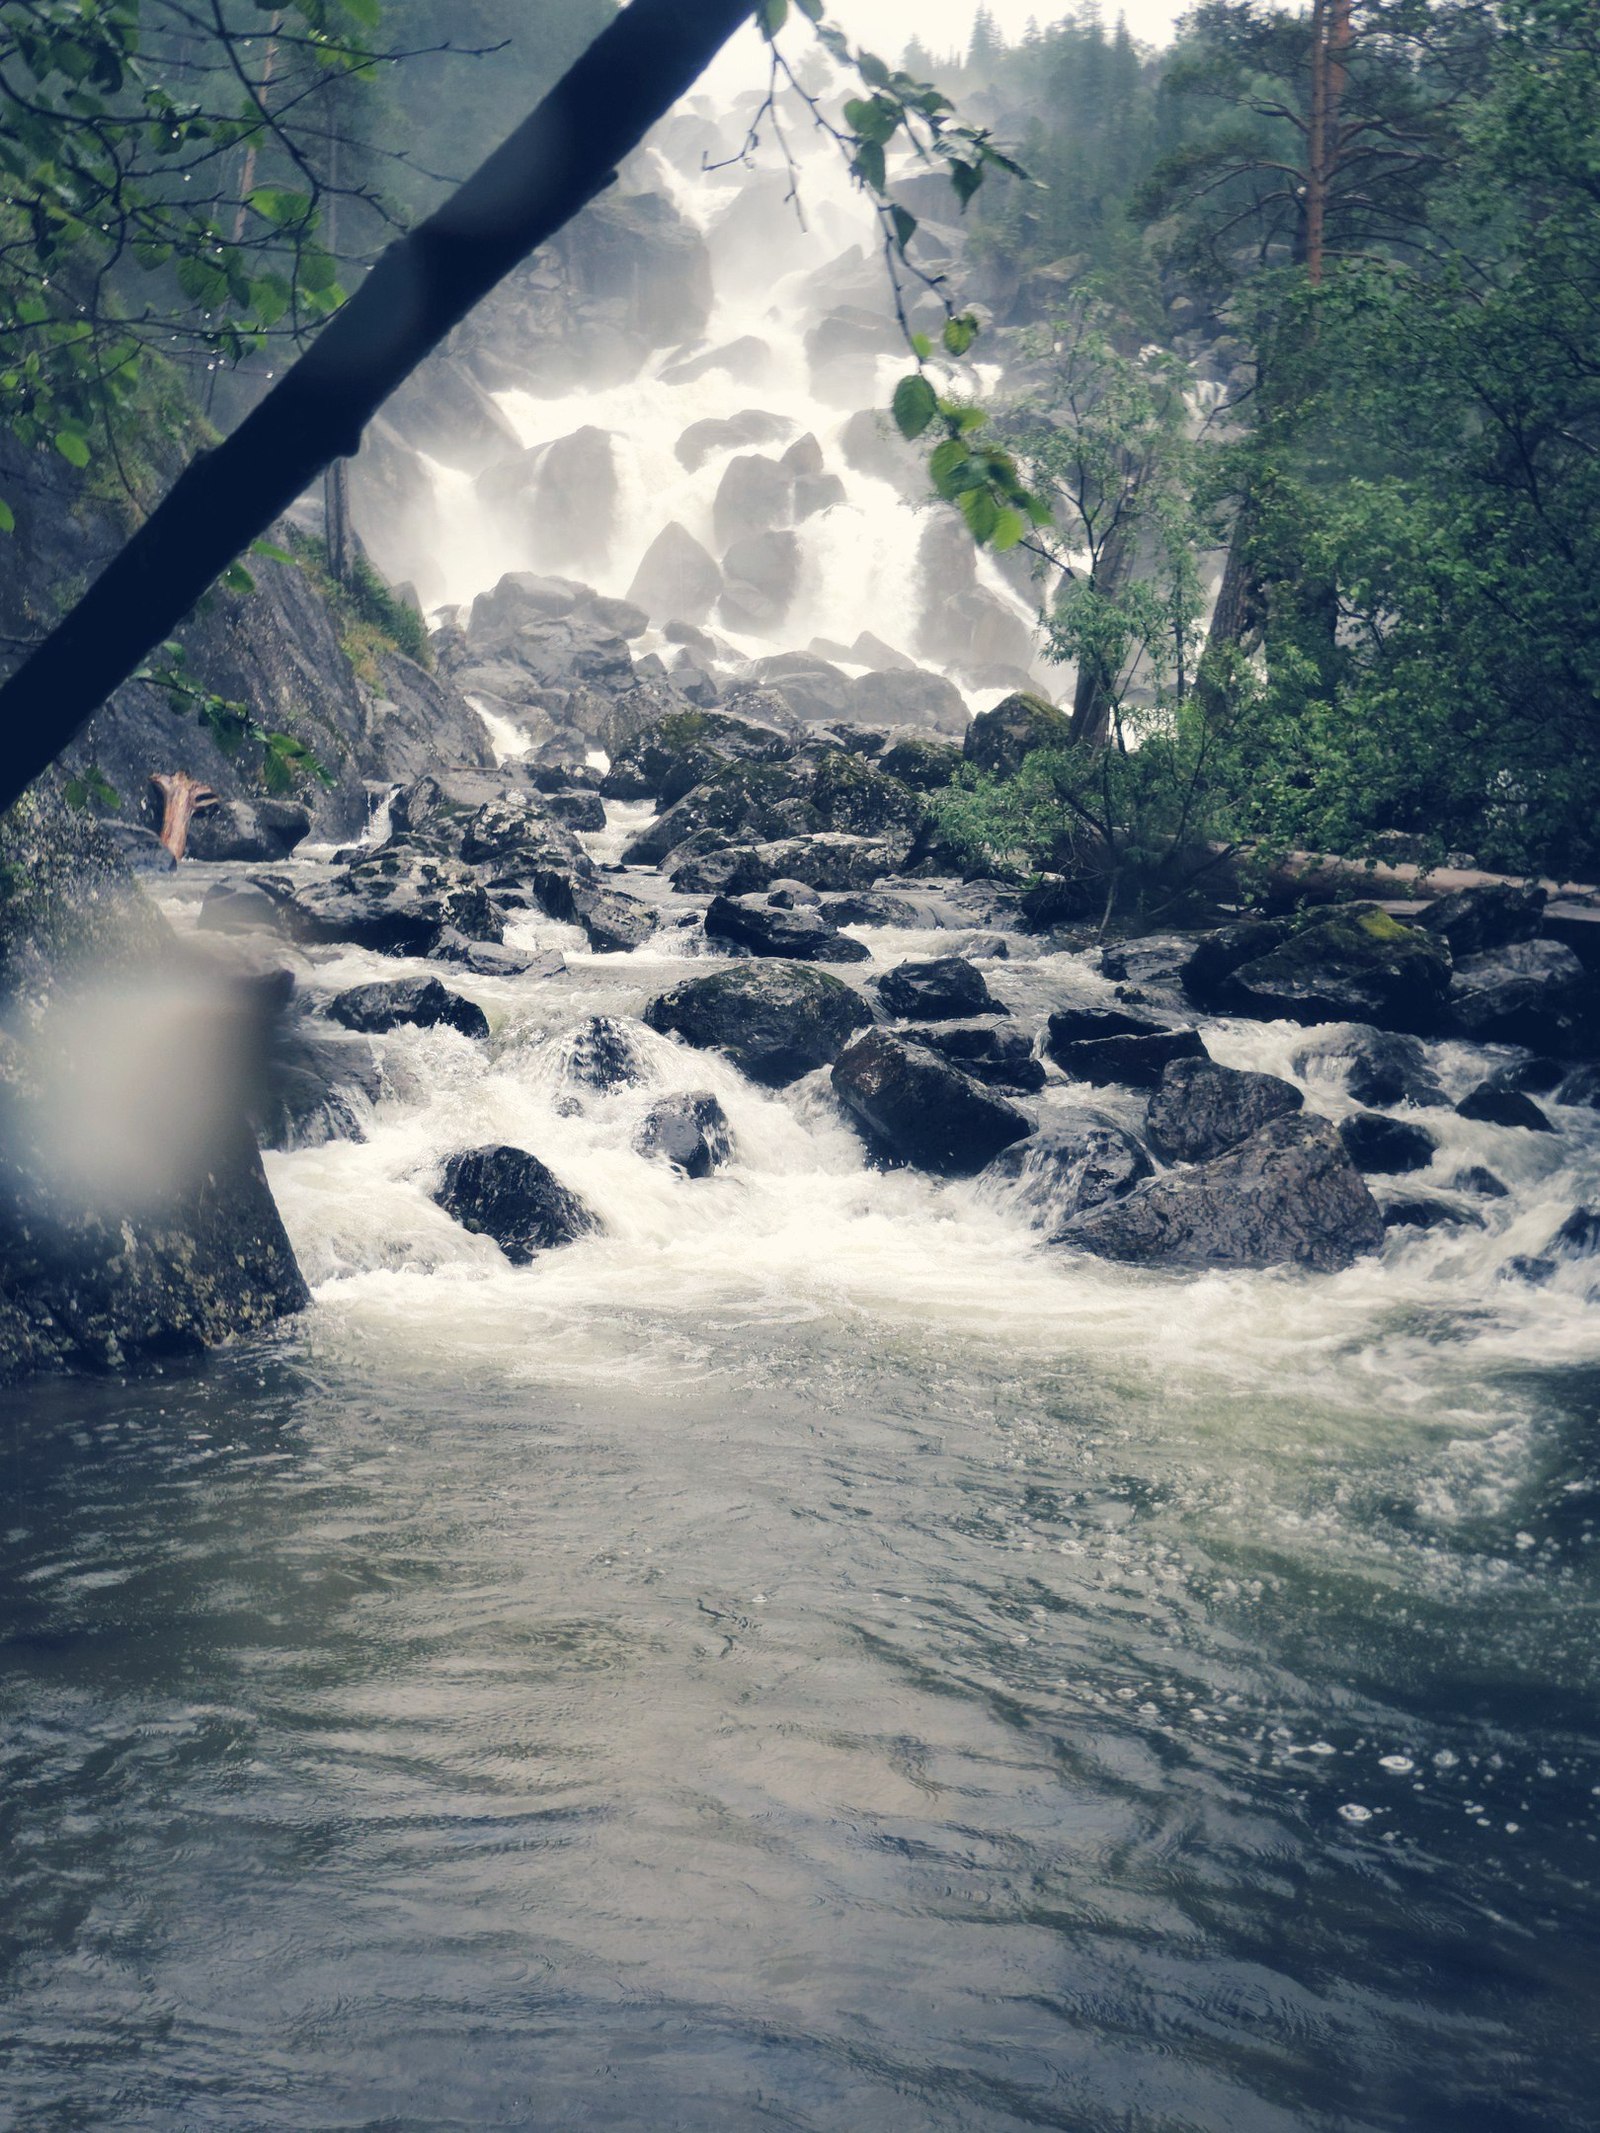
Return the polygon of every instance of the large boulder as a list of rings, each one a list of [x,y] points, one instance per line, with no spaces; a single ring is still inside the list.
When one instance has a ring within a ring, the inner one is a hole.
[[[668,807],[718,771],[737,761],[774,762],[786,760],[794,746],[781,730],[715,711],[688,710],[669,714],[633,737],[612,759],[601,788],[605,797],[628,800],[650,798]]]
[[[959,736],[968,728],[967,703],[954,683],[943,676],[925,669],[900,667],[861,674],[848,684],[850,716],[875,723],[920,728],[936,734]]]
[[[1067,1224],[1077,1215],[1124,1196],[1152,1174],[1153,1166],[1147,1153],[1126,1129],[1096,1111],[1084,1110],[1048,1116],[1036,1135],[1007,1147],[989,1167],[984,1180],[1004,1198],[1016,1202],[1031,1223],[1044,1230],[1049,1241],[1058,1241]]]
[[[633,1146],[643,1155],[665,1162],[694,1180],[707,1177],[733,1160],[734,1139],[724,1109],[715,1095],[705,1091],[672,1095],[654,1104],[640,1123]]]
[[[658,533],[641,559],[626,596],[658,622],[679,621],[696,624],[708,619],[722,591],[722,571],[713,556],[678,521],[671,521]]]
[[[1454,1107],[1458,1115],[1476,1122],[1543,1133],[1553,1133],[1556,1129],[1544,1111],[1525,1093],[1495,1086],[1491,1081],[1485,1080],[1468,1092]]]
[[[269,862],[282,860],[310,834],[311,810],[297,802],[265,798],[253,801],[231,800],[197,812],[190,826],[186,849],[188,859],[209,862]]]
[[[753,662],[752,673],[761,686],[773,689],[785,699],[797,719],[825,721],[848,718],[852,713],[854,698],[851,683],[836,665],[811,653],[787,652],[764,657]]]
[[[785,908],[752,898],[717,895],[708,908],[704,922],[707,939],[731,943],[757,956],[835,963],[869,960],[870,952],[865,945],[836,930],[815,909]]]
[[[618,485],[612,436],[589,424],[571,434],[534,447],[485,470],[477,479],[477,490],[483,501],[506,516],[536,560],[599,569],[607,561],[616,513]]]
[[[1520,942],[1530,941],[1538,934],[1547,893],[1537,886],[1496,883],[1454,892],[1430,904],[1417,918],[1417,925],[1445,940],[1456,962]]]
[[[798,589],[801,557],[798,539],[792,531],[770,530],[741,536],[732,543],[723,557],[724,586],[718,610],[719,619],[727,629],[768,638],[779,629]]]
[[[853,1034],[873,1023],[872,1011],[858,993],[828,972],[797,962],[759,961],[693,978],[649,1002],[643,1018],[653,1030],[678,1036],[695,1048],[721,1050],[753,1081],[779,1088],[836,1059]]]
[[[968,1177],[983,1169],[1002,1149],[1033,1131],[1029,1118],[955,1066],[924,1047],[876,1028],[856,1039],[837,1059],[831,1077],[834,1089],[876,1156],[946,1177]]]
[[[1060,1240],[1111,1259],[1151,1265],[1202,1268],[1260,1268],[1289,1264],[1321,1271],[1339,1270],[1381,1244],[1384,1231],[1382,1212],[1348,1159],[1330,1122],[1301,1114],[1272,1121],[1241,1144],[1206,1163],[1157,1175],[1123,1198],[1071,1219]]]
[[[812,779],[807,769],[780,762],[740,761],[711,774],[661,813],[621,854],[626,865],[657,865],[692,839],[705,838],[696,849],[809,835],[822,826],[810,797]]]
[[[925,1022],[965,1020],[977,1015],[1003,1015],[1009,1011],[991,995],[983,974],[965,958],[953,956],[903,962],[878,980],[879,997],[888,1014],[902,1019]]]
[[[875,838],[822,832],[809,837],[766,841],[739,851],[717,885],[734,894],[753,893],[782,880],[829,892],[867,890],[883,875],[892,874],[904,856],[905,844]],[[674,886],[689,886],[676,871],[673,876]]]
[[[1117,1084],[1155,1090],[1169,1065],[1181,1059],[1202,1059],[1207,1055],[1197,1029],[1174,1028],[1147,1017],[1106,1009],[1063,1009],[1050,1014],[1045,1050],[1069,1077],[1101,1086]]]
[[[1588,985],[1587,975],[1575,952],[1555,940],[1524,939],[1458,960],[1449,996],[1450,1017],[1458,1030],[1476,1041],[1516,1043],[1536,1047],[1561,1043],[1575,1025]]]
[[[280,923],[296,938],[312,942],[345,941],[382,953],[423,956],[431,952],[447,929],[470,940],[501,941],[503,928],[479,877],[465,864],[396,845],[384,848],[329,877],[303,885],[278,906]]]
[[[591,948],[598,953],[623,953],[643,945],[657,930],[659,914],[655,908],[643,900],[595,883],[576,883],[564,914],[583,929]]]
[[[1293,1084],[1271,1075],[1228,1068],[1207,1058],[1189,1057],[1167,1064],[1147,1107],[1147,1124],[1152,1142],[1170,1160],[1204,1162],[1243,1141],[1275,1118],[1291,1115],[1303,1107],[1303,1095]]]
[[[923,801],[905,786],[856,753],[830,747],[814,757],[809,797],[823,829],[865,836],[900,835],[907,850],[926,813]]]
[[[1027,754],[1043,750],[1061,750],[1069,744],[1070,718],[1045,699],[1019,691],[1005,698],[991,710],[976,715],[966,730],[963,755],[977,770],[1004,776],[1014,775]]]
[[[792,434],[795,425],[785,417],[759,409],[744,409],[730,416],[705,418],[688,426],[676,441],[675,454],[687,471],[693,472],[717,452],[780,441]]]
[[[725,466],[713,503],[713,532],[723,548],[742,537],[789,525],[794,505],[794,477],[790,469],[778,460],[759,454],[734,456]]]
[[[481,1007],[446,988],[436,979],[411,979],[370,983],[342,991],[329,1002],[328,1014],[346,1029],[366,1034],[387,1032],[401,1026],[446,1027],[472,1038],[487,1038],[490,1028]]]
[[[599,1228],[593,1214],[536,1156],[513,1146],[497,1144],[462,1152],[450,1158],[433,1199],[467,1230],[491,1237],[513,1264],[526,1265],[539,1253],[571,1242]]]
[[[1415,927],[1406,926],[1374,906],[1349,906],[1321,912],[1256,955],[1248,953],[1221,976],[1211,1002],[1251,1016],[1302,1022],[1359,1021],[1425,1035],[1443,1026],[1451,977],[1450,951],[1443,941]],[[1207,944],[1201,943],[1185,972],[1185,985],[1195,997],[1194,976]]]
[[[225,988],[197,986],[171,935],[88,820],[35,793],[0,819],[0,1384],[40,1371],[116,1370],[196,1351],[264,1329],[309,1301],[238,1096],[263,1041],[261,1004]]]
[[[904,734],[892,740],[877,760],[877,766],[882,773],[916,792],[927,793],[947,788],[953,781],[963,762],[963,751],[952,742],[918,734]]]

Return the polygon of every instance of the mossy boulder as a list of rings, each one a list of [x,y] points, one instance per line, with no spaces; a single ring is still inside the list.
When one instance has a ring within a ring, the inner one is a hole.
[[[974,717],[967,729],[963,750],[966,760],[978,770],[1004,776],[1014,775],[1026,755],[1041,750],[1061,750],[1069,744],[1070,717],[1042,697],[1018,690],[991,709]]]
[[[728,764],[741,761],[782,762],[792,751],[792,742],[778,729],[715,711],[687,709],[667,714],[637,735],[614,757],[601,788],[604,797],[620,800],[652,799],[667,807]]]
[[[1238,936],[1258,929],[1225,929],[1231,939],[1202,943],[1184,976],[1188,988],[1196,965],[1203,966],[1206,1003],[1263,1019],[1287,1019],[1305,1024],[1357,1021],[1425,1036],[1444,1025],[1451,980],[1450,950],[1441,938],[1402,923],[1373,905],[1353,905],[1322,911],[1286,932],[1277,926],[1259,928],[1263,952],[1251,954],[1256,941]]]

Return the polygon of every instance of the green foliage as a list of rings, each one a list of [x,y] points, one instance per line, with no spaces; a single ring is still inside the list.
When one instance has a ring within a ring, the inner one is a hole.
[[[121,809],[121,797],[96,764],[91,764],[81,773],[68,777],[62,789],[63,797],[67,805],[77,811],[93,810],[115,812]]]

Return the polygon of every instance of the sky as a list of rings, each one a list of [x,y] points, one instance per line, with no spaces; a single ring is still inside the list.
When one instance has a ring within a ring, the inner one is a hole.
[[[870,48],[897,57],[914,34],[935,54],[965,47],[979,0],[830,0],[829,13]],[[1109,27],[1122,12],[1134,37],[1156,45],[1169,41],[1172,24],[1193,0],[1101,0],[1101,12]],[[987,0],[993,15],[1008,40],[1019,37],[1031,15],[1045,25],[1069,12],[1067,0]]]

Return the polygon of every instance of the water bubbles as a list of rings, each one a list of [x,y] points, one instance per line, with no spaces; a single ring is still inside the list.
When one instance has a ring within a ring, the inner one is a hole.
[[[1305,1752],[1320,1757],[1326,1757],[1336,1755],[1337,1751],[1334,1745],[1324,1740],[1319,1740],[1310,1744]]]
[[[1374,1811],[1362,1804],[1350,1802],[1341,1805],[1338,1810],[1339,1817],[1350,1825],[1362,1825],[1372,1820]]]
[[[1410,1774],[1416,1767],[1412,1758],[1404,1754],[1394,1753],[1379,1758],[1379,1767],[1388,1772],[1398,1775]]]
[[[1432,1758],[1435,1768],[1442,1770],[1449,1770],[1455,1768],[1459,1764],[1460,1758],[1455,1752],[1449,1749],[1440,1749]]]

